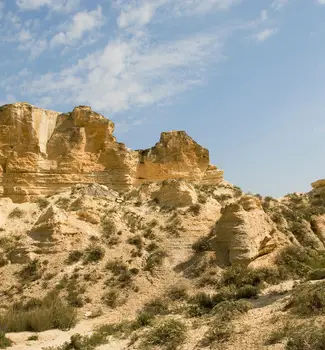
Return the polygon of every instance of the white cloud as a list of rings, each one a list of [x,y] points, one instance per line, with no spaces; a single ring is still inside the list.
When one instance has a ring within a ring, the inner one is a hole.
[[[42,7],[45,6],[55,11],[69,12],[74,10],[79,7],[80,0],[16,0],[16,3],[19,8],[23,10],[37,10]]]
[[[138,6],[134,5],[129,5],[121,9],[121,13],[117,20],[119,28],[125,28],[133,26],[137,27],[146,25],[150,22],[156,10],[159,6],[163,5],[164,1],[154,3],[144,2]]]
[[[325,5],[325,0],[317,0],[319,4],[324,5]]]
[[[271,3],[271,7],[275,10],[280,10],[285,6],[288,4],[289,0],[273,0],[272,5]]]
[[[241,0],[157,0],[153,1],[147,0],[132,0],[128,2],[118,2],[121,12],[118,18],[118,24],[120,28],[135,27],[135,28],[143,26],[150,22],[159,8],[165,7],[168,16],[187,16],[203,14],[210,11],[221,10],[227,10],[232,6],[241,2]]]
[[[56,73],[49,73],[31,81],[25,83],[25,90],[41,98],[55,96],[56,103],[90,104],[95,108],[105,112],[119,112],[135,106],[142,106],[159,102],[188,89],[201,82],[202,72],[210,60],[218,61],[221,57],[222,40],[213,35],[202,34],[197,36],[159,45],[153,47],[138,39],[122,40],[116,40],[109,42],[105,48],[81,60],[75,65]]]
[[[52,46],[63,44],[61,45],[68,45],[72,43],[77,40],[81,39],[85,33],[90,32],[99,27],[103,25],[104,22],[101,8],[100,6],[95,10],[89,12],[85,11],[79,12],[74,15],[72,19],[72,23],[68,27],[66,31],[59,32],[52,38],[51,43]]]
[[[260,20],[263,22],[267,20],[268,20],[268,11],[265,9],[264,8],[261,12],[260,16]]]
[[[255,39],[259,42],[263,42],[272,36],[277,33],[277,29],[275,28],[268,28],[261,31],[255,35],[254,36]]]
[[[173,1],[176,10],[179,15],[186,14],[188,15],[193,14],[199,14],[206,13],[213,10],[226,10],[236,4],[240,2],[240,0],[179,0]]]

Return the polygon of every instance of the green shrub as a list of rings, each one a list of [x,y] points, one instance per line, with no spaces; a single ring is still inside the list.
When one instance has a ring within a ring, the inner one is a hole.
[[[4,334],[1,330],[0,332],[0,349],[4,349],[11,346],[13,343],[10,339],[5,336],[5,332]]]
[[[84,261],[85,263],[90,262],[97,262],[104,258],[104,254],[105,256],[105,251],[102,247],[98,246],[93,246],[91,245],[85,250],[84,255]]]
[[[137,247],[138,250],[141,250],[143,245],[142,237],[139,235],[135,235],[135,236],[128,238],[127,243],[128,243]]]
[[[177,320],[172,319],[168,319],[160,322],[155,326],[146,334],[144,339],[142,343],[143,346],[152,348],[154,346],[160,346],[167,350],[174,350],[178,348],[185,341],[186,337],[186,326],[181,322]]]
[[[191,205],[188,210],[191,213],[196,216],[198,216],[200,214],[201,210],[201,205],[199,204],[193,204],[195,205]]]
[[[113,275],[113,277],[108,279],[105,283],[107,285],[115,287],[123,288],[130,287],[132,286],[132,282],[133,276],[137,274],[139,270],[135,269],[129,269],[127,265],[123,262],[118,260],[114,260],[107,263],[105,268],[110,271]]]
[[[258,296],[259,289],[257,286],[249,285],[244,285],[244,286],[239,288],[236,294],[237,299],[243,299],[241,298],[248,299]]]
[[[172,287],[167,291],[167,294],[170,299],[174,301],[177,300],[185,300],[188,298],[187,289],[185,286],[181,285],[176,285]]]
[[[145,264],[144,269],[146,271],[154,272],[152,271],[157,267],[161,266],[164,260],[164,259],[167,255],[163,250],[159,249],[154,251],[147,257]]]
[[[38,335],[34,335],[30,336],[26,339],[29,341],[36,341],[40,338],[39,337]]]
[[[169,310],[169,308],[168,303],[166,299],[159,298],[155,298],[144,305],[142,312],[146,313],[146,314],[154,316],[159,315],[164,315],[168,314]]]
[[[68,264],[72,264],[77,262],[82,258],[83,254],[84,253],[78,250],[74,250],[70,252],[66,261]]]
[[[20,272],[18,274],[20,278],[23,282],[31,282],[39,279],[42,275],[41,266],[39,261],[35,259],[36,260],[31,260],[28,264],[24,266]]]
[[[210,246],[209,241],[209,237],[201,237],[196,242],[192,244],[192,248],[196,253],[207,251],[211,249]]]
[[[236,287],[236,288],[240,288],[248,285],[260,288],[264,282],[272,283],[278,281],[278,274],[277,270],[273,269],[266,268],[256,269],[251,269],[246,267],[240,266],[233,266],[224,270],[224,271],[221,277],[219,285],[222,286],[228,286],[232,285]]]
[[[102,234],[104,238],[109,238],[117,233],[117,228],[115,222],[110,218],[105,217],[101,219]]]
[[[153,320],[154,316],[152,313],[143,311],[137,315],[136,319],[133,324],[133,328],[136,329],[143,327],[145,327],[151,325]]]
[[[280,278],[284,280],[290,278],[300,278],[304,277],[313,270],[323,268],[325,267],[325,253],[321,252],[308,248],[303,248],[299,246],[293,245],[284,249],[278,254],[276,262],[278,266],[280,274]]]
[[[296,330],[296,328],[289,334],[288,341],[286,345],[286,350],[325,350],[325,326],[320,327],[313,324],[309,325],[305,325]]]
[[[55,203],[57,207],[58,207],[62,209],[64,209],[68,208],[68,207],[70,203],[70,199],[65,197],[60,197]]]
[[[203,338],[200,343],[201,347],[206,347],[212,344],[221,344],[227,342],[232,334],[234,333],[234,330],[232,324],[230,323],[223,322],[218,319],[214,320],[210,325],[209,330],[205,333]]]
[[[8,217],[12,219],[13,218],[22,218],[24,214],[24,211],[21,209],[17,207],[13,209],[10,213]]]
[[[112,308],[116,308],[117,306],[121,304],[121,302],[119,298],[120,294],[117,290],[113,289],[105,293],[102,298],[103,302],[108,306]]]
[[[232,320],[241,314],[245,313],[252,307],[250,303],[242,300],[237,301],[225,301],[221,302],[214,307],[213,312],[216,316],[210,324],[209,330],[205,334],[201,341],[201,345],[205,347],[215,343],[219,344],[228,341],[230,337],[233,332]]]
[[[290,300],[288,306],[294,313],[305,316],[321,315],[325,315],[325,282],[314,284],[309,284],[299,287],[293,292]]]
[[[0,324],[2,325],[2,329],[7,332],[21,332],[25,331],[40,332],[45,330],[58,328],[61,329],[67,329],[74,325],[76,320],[76,313],[73,308],[64,304],[59,296],[56,292],[51,292],[42,299],[32,299],[28,302],[24,304],[21,303],[15,304],[11,307],[5,313],[0,316]]]
[[[36,202],[40,209],[44,209],[50,204],[49,200],[48,200],[45,198],[38,198]]]
[[[214,307],[213,312],[220,321],[228,322],[232,321],[235,317],[248,311],[252,308],[252,304],[248,302],[243,300],[231,301],[226,300],[221,302]]]

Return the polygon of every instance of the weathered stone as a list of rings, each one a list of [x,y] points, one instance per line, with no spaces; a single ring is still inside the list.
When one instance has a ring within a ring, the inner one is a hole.
[[[276,247],[272,241],[272,236],[275,230],[275,227],[267,215],[263,210],[260,201],[255,197],[245,196],[236,203],[232,204],[225,207],[220,218],[215,227],[215,236],[212,242],[219,258],[224,264],[243,263],[248,263],[257,257],[263,254],[268,253]]]
[[[179,180],[171,179],[173,180],[166,180],[162,182],[160,189],[152,194],[152,199],[156,200],[161,206],[174,207],[183,207],[192,205],[197,202],[197,195],[193,186],[189,184]]]
[[[159,142],[151,149],[139,151],[133,151],[129,149],[122,143],[118,143],[113,135],[114,123],[103,116],[92,111],[90,107],[82,106],[76,107],[71,113],[61,114],[56,112],[43,110],[26,103],[18,103],[0,107],[0,180],[3,187],[3,195],[17,202],[30,200],[41,195],[49,195],[65,191],[70,187],[76,184],[95,184],[104,185],[119,192],[128,190],[142,183],[162,181],[168,179],[185,179],[192,182],[200,182],[206,184],[219,184],[223,178],[223,172],[209,164],[209,154],[207,150],[196,143],[183,131],[175,131],[162,133]]]

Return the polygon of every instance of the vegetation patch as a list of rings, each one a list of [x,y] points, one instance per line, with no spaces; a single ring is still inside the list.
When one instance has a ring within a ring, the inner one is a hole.
[[[308,284],[297,288],[293,293],[287,307],[291,309],[291,311],[299,315],[304,316],[325,315],[325,282],[314,284]]]
[[[178,348],[185,341],[186,337],[186,327],[181,321],[173,319],[168,319],[158,323],[151,329],[146,333],[144,339],[141,344],[143,349],[151,349],[155,346],[160,346],[164,349],[169,350],[174,350]]]
[[[155,268],[156,268],[162,265],[164,260],[167,256],[166,251],[165,253],[162,249],[158,249],[149,254],[149,255],[146,260],[144,268],[145,271],[148,271],[153,272]]]
[[[4,332],[0,331],[0,349],[4,349],[11,346],[13,343],[10,339],[6,337]]]
[[[57,292],[50,292],[42,299],[32,299],[25,303],[17,303],[11,306],[4,314],[0,315],[0,323],[2,326],[2,330],[6,332],[21,332],[25,331],[38,332],[56,328],[61,329],[69,329],[76,323],[76,314],[75,309],[63,303]]]
[[[97,245],[93,246],[91,245],[85,250],[84,255],[84,263],[95,262],[102,260],[105,254],[105,250],[101,247]]]

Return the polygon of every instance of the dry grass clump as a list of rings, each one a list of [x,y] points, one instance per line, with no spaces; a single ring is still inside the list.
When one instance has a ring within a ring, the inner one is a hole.
[[[36,202],[40,209],[45,209],[50,203],[50,201],[48,199],[44,198],[40,197],[42,198],[38,198]]]
[[[303,316],[325,315],[325,282],[319,282],[321,283],[303,285],[297,288],[293,293],[287,307],[290,308],[293,313]]]
[[[102,260],[105,255],[105,251],[101,246],[97,245],[89,245],[85,250],[83,257],[84,263],[97,262],[101,260]]]
[[[82,258],[83,254],[83,252],[78,250],[74,250],[70,251],[68,256],[66,260],[67,265],[68,264],[72,264],[78,262]]]
[[[4,332],[0,331],[0,349],[4,349],[11,346],[13,343],[10,339],[6,337]]]
[[[167,300],[163,298],[156,298],[152,300],[145,304],[141,311],[141,312],[151,316],[153,317],[159,315],[167,315],[169,312],[169,305]]]
[[[13,209],[10,213],[8,217],[11,219],[16,218],[22,218],[24,216],[25,212],[21,209],[17,207]]]
[[[122,301],[120,298],[120,294],[121,294],[118,290],[114,289],[113,289],[109,291],[104,293],[104,294],[102,297],[103,302],[108,306],[111,308],[115,308],[118,306],[122,305],[123,302]]]
[[[101,221],[102,234],[105,239],[109,238],[117,233],[117,228],[115,223],[112,219],[107,217],[103,217]]]
[[[186,327],[181,321],[173,319],[168,319],[158,323],[151,329],[146,333],[142,342],[141,347],[145,349],[151,349],[156,346],[159,346],[164,349],[169,350],[174,350],[178,348],[185,341],[186,337]]]
[[[287,322],[283,327],[278,329],[271,333],[270,337],[267,340],[266,345],[270,345],[285,342],[285,350],[325,350],[325,325],[314,322],[310,322],[302,324],[300,324],[298,328],[296,322]]]
[[[290,333],[288,339],[285,350],[325,350],[325,326],[320,327],[313,324],[310,325],[306,325],[302,327],[299,327],[299,330],[296,329]]]
[[[144,270],[152,273],[155,269],[155,268],[160,267],[163,263],[164,259],[167,257],[167,253],[161,249],[159,248],[150,253],[145,262]]]
[[[187,300],[188,296],[187,290],[186,286],[182,285],[177,285],[170,287],[166,294],[170,300],[171,299],[172,301],[183,300]]]
[[[0,323],[3,331],[10,332],[21,332],[25,331],[40,332],[45,330],[58,328],[59,329],[68,329],[76,323],[76,313],[73,308],[63,303],[57,292],[50,292],[42,299],[32,299],[26,303],[17,303],[11,306],[5,313],[0,316]]]
[[[210,238],[208,237],[200,237],[197,241],[192,244],[192,249],[196,252],[198,253],[210,250],[210,243],[209,245]]]
[[[28,264],[24,266],[20,272],[19,271],[18,275],[22,282],[27,283],[25,282],[30,282],[35,281],[41,278],[43,272],[41,268],[41,264],[38,260],[34,259],[36,260],[31,260]]]
[[[321,252],[308,248],[303,248],[296,245],[292,245],[282,250],[278,255],[276,263],[278,268],[279,274],[279,279],[284,280],[290,278],[303,278],[314,271],[320,269],[325,268],[325,253]]]
[[[111,287],[115,287],[122,288],[132,287],[133,279],[134,276],[138,274],[139,270],[136,268],[130,268],[123,262],[119,260],[111,260],[113,261],[108,261],[105,267],[105,269],[111,272],[112,276],[104,283],[107,285]]]
[[[237,317],[242,314],[247,312],[252,307],[250,303],[243,300],[237,301],[224,301],[218,304],[213,310],[215,316],[212,321],[211,320],[209,330],[205,334],[201,341],[201,345],[205,347],[214,344],[219,344],[228,341],[230,337],[233,332],[233,327],[231,322]]]

